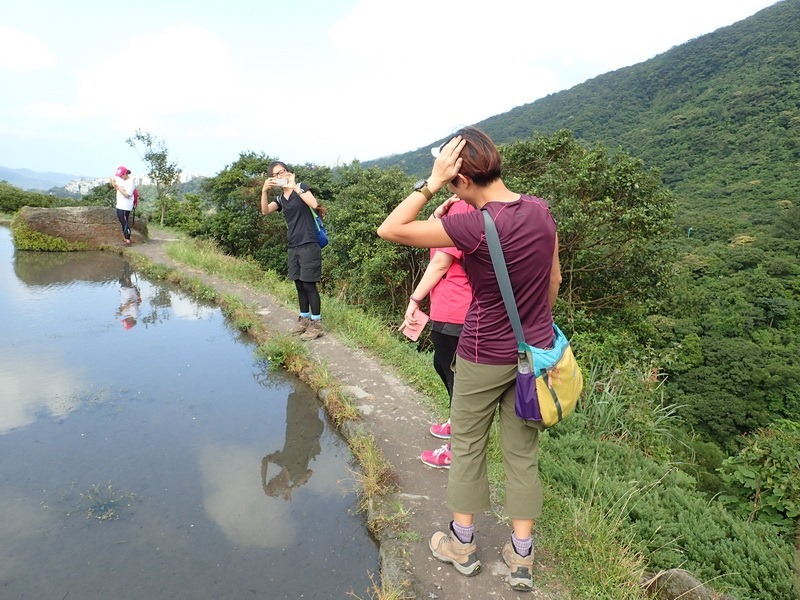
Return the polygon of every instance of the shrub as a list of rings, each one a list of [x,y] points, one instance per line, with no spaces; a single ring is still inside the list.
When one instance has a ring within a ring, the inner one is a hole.
[[[738,454],[725,460],[720,470],[722,480],[727,486],[727,493],[721,496],[721,500],[730,510],[751,521],[761,521],[773,525],[785,534],[792,535],[797,531],[800,517],[800,423],[783,420],[768,428],[763,428],[748,436],[746,445]]]
[[[86,250],[89,249],[89,245],[82,242],[70,242],[61,238],[51,236],[32,230],[17,217],[12,222],[12,234],[15,248],[19,250],[47,251],[52,252],[65,252]]]
[[[733,591],[742,600],[770,600],[793,597],[792,546],[775,535],[775,529],[767,525],[748,523],[697,491],[692,477],[666,465],[657,464],[633,448],[587,438],[585,432],[587,425],[585,415],[577,413],[558,427],[560,435],[546,435],[543,441],[540,468],[543,479],[567,497],[593,495],[609,510],[624,502],[628,506],[627,519],[640,553],[649,557],[651,569],[683,568],[717,588]]]

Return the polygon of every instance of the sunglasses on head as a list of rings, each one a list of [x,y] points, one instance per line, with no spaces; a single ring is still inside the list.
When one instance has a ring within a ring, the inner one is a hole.
[[[439,146],[437,147],[433,147],[430,151],[432,156],[435,158],[439,156],[444,147],[452,138],[449,138]]]

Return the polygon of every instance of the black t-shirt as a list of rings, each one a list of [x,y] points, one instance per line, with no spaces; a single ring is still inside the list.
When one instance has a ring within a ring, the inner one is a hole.
[[[288,199],[283,196],[283,192],[277,197],[278,210],[283,212],[287,225],[287,238],[289,247],[295,247],[310,243],[317,243],[316,227],[314,221],[314,216],[310,208],[300,197],[298,193],[292,191]],[[303,192],[310,190],[308,185],[302,182],[298,184]]]

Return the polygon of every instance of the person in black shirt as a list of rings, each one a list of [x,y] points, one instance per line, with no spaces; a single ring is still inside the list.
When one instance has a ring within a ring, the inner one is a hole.
[[[321,278],[321,249],[317,240],[314,210],[319,209],[319,204],[307,184],[296,181],[295,175],[284,162],[274,161],[268,167],[269,176],[262,185],[261,200],[261,213],[267,215],[276,211],[282,212],[287,222],[288,256],[288,278],[294,281],[298,296],[299,308],[298,326],[291,331],[306,341],[316,339],[324,334],[321,324],[321,302],[317,284]],[[280,192],[277,198],[270,200],[267,195],[270,188],[279,188]]]

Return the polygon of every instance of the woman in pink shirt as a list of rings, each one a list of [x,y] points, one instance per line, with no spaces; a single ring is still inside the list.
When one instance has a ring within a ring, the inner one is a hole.
[[[421,302],[430,294],[431,339],[434,351],[433,356],[434,368],[444,384],[451,402],[453,393],[454,375],[452,367],[465,316],[472,298],[472,292],[462,264],[462,251],[454,247],[431,248],[429,265],[412,294],[400,329],[417,324],[417,311]],[[431,467],[449,469],[451,460],[450,446],[449,442],[437,449],[424,451],[420,456],[422,462]],[[435,210],[431,218],[439,218],[474,211],[473,207],[465,203],[456,196],[451,196]],[[447,422],[430,426],[430,433],[437,438],[450,440],[451,432],[449,417]]]

